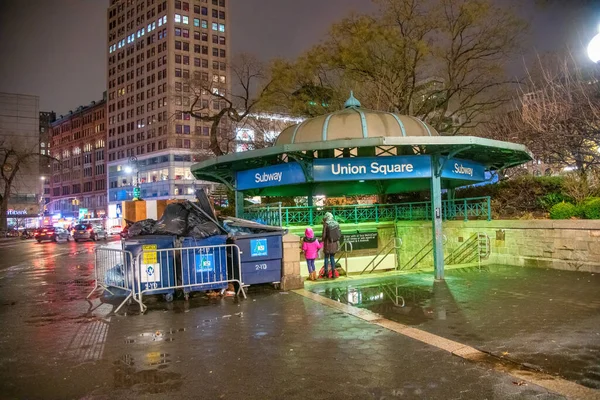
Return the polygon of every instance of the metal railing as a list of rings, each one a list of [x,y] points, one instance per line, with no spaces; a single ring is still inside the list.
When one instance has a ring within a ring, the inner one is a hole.
[[[131,252],[117,249],[107,248],[97,248],[95,251],[95,266],[94,270],[95,276],[95,287],[86,298],[88,298],[98,289],[102,289],[102,292],[106,291],[113,295],[116,295],[108,288],[116,288],[126,292],[126,297],[114,312],[117,313],[123,305],[133,299],[137,301],[135,297],[135,291],[134,278],[135,270],[133,262],[133,256]]]
[[[148,308],[143,304],[143,294],[171,294],[177,289],[182,289],[186,295],[193,291],[220,290],[225,290],[228,283],[238,283],[237,296],[241,292],[245,299],[246,296],[241,279],[241,252],[238,246],[234,244],[205,246],[165,249],[157,249],[145,250],[138,255],[136,260],[137,286],[136,296],[142,313]]]
[[[134,258],[131,252],[118,249],[98,248],[95,252],[95,288],[88,294],[88,299],[98,288],[117,296],[111,289],[115,288],[125,292],[125,298],[115,310],[115,314],[127,303],[133,300],[138,303],[143,314],[147,308],[143,303],[143,295],[163,294],[168,301],[172,301],[175,290],[182,289],[187,300],[190,292],[213,290],[225,290],[229,283],[238,283],[237,295],[241,294],[246,298],[241,276],[241,252],[238,246],[234,244],[189,247],[166,249],[145,249]]]
[[[259,206],[252,206],[245,209],[244,214],[244,219],[264,221],[265,224],[277,226],[314,225],[321,222],[326,212],[331,212],[340,223],[380,222],[401,220],[414,221],[431,219],[431,202],[414,202],[409,203],[362,205],[330,206],[283,207],[279,205]],[[468,220],[485,218],[491,221],[491,197],[486,197],[459,199],[442,201],[442,217],[447,220],[458,219]]]
[[[386,244],[373,258],[361,272],[360,275],[364,274],[369,268],[371,268],[368,272],[369,274],[376,270],[379,265],[394,251],[396,256],[398,259],[398,252],[402,245],[402,240],[400,237],[394,236]]]
[[[348,266],[348,256],[353,250],[353,246],[352,242],[343,242],[340,246],[343,250],[343,251],[336,253],[340,256],[335,260],[336,264],[336,266],[343,257],[345,261],[345,264],[343,268],[345,273],[346,277],[349,277]]]
[[[469,237],[468,239],[455,249],[446,257],[445,262],[447,265],[466,264],[478,262],[479,268],[481,267],[481,260],[487,259],[491,253],[491,248],[489,236],[486,233],[478,232]]]

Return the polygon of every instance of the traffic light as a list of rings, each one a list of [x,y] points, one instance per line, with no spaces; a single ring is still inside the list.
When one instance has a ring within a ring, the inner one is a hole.
[[[75,199],[72,200],[72,205],[78,206],[79,204],[79,200]]]

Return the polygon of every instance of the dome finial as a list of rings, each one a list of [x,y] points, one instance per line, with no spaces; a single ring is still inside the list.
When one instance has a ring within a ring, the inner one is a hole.
[[[353,92],[352,90],[350,93],[350,96],[343,106],[346,108],[357,107],[361,107],[361,103],[354,97]]]

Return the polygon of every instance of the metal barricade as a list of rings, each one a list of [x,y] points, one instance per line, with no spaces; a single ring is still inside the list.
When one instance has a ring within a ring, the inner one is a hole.
[[[133,257],[131,252],[118,249],[106,248],[95,248],[95,287],[86,298],[89,298],[97,289],[102,289],[102,292],[106,291],[113,295],[116,295],[108,288],[116,288],[125,291],[127,295],[121,304],[116,308],[114,312],[118,312],[123,305],[132,299],[137,300],[135,297],[135,291],[134,276],[135,270],[133,262]]]
[[[228,283],[238,283],[237,296],[241,292],[245,299],[246,297],[241,278],[241,252],[238,246],[234,244],[226,244],[224,245],[186,247],[167,249],[145,249],[137,256],[136,265],[136,279],[137,283],[136,300],[140,305],[140,312],[145,312],[147,308],[143,303],[143,294],[149,295],[167,290],[183,289],[187,299],[188,292],[210,290],[224,290]],[[232,272],[237,269],[237,274]]]

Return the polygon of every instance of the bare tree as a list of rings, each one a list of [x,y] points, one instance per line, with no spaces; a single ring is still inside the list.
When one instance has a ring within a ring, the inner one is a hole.
[[[7,217],[8,205],[11,195],[15,194],[15,188],[20,176],[19,173],[24,171],[33,166],[38,167],[40,157],[48,157],[40,154],[37,148],[29,150],[23,149],[7,140],[0,140],[0,231],[5,231],[7,227]]]
[[[219,156],[229,153],[232,149],[235,138],[230,125],[241,122],[251,113],[257,109],[260,103],[268,93],[270,81],[266,72],[265,66],[254,57],[247,54],[242,54],[234,60],[232,64],[227,66],[232,75],[232,82],[225,82],[225,75],[214,74],[211,80],[207,74],[197,73],[187,81],[189,88],[187,101],[184,94],[184,112],[197,120],[210,123],[210,131],[209,135],[210,145],[208,150],[214,155]]]
[[[518,104],[520,112],[506,119],[502,130],[510,133],[511,138],[528,146],[536,156],[547,163],[574,170],[581,176],[586,176],[589,171],[597,168],[600,163],[600,97],[600,75],[597,67],[582,68],[571,55],[555,61],[551,66],[540,64],[541,80],[530,78],[528,88],[520,90]]]

